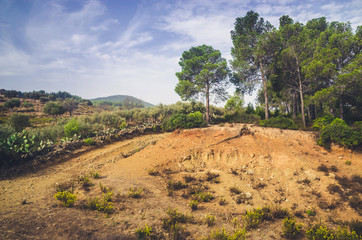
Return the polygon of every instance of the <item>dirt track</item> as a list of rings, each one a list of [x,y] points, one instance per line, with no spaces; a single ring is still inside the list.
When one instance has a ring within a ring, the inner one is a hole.
[[[327,189],[328,185],[338,183],[334,176],[350,176],[362,173],[362,155],[334,147],[329,151],[315,145],[314,133],[248,126],[249,132],[228,141],[222,141],[239,135],[244,125],[229,125],[224,126],[215,126],[203,129],[184,130],[156,135],[149,135],[111,144],[100,148],[90,149],[66,160],[38,171],[9,179],[0,181],[0,239],[121,239],[134,238],[136,229],[146,224],[161,232],[161,220],[168,208],[175,208],[193,215],[194,223],[185,224],[185,228],[190,234],[188,239],[197,239],[210,233],[212,229],[207,227],[203,221],[206,214],[210,213],[217,217],[214,229],[232,229],[231,220],[249,209],[266,206],[278,206],[303,212],[309,209],[316,209],[317,215],[313,218],[306,217],[297,221],[307,224],[321,220],[327,222],[330,217],[336,220],[361,219],[359,214],[335,194],[330,194]],[[202,203],[197,211],[191,213],[189,205],[190,199],[181,196],[183,191],[176,191],[173,196],[169,196],[166,189],[167,181],[172,180],[184,181],[184,176],[192,176],[207,188],[216,198],[209,203]],[[88,191],[78,187],[74,190],[79,199],[74,208],[62,208],[53,197],[57,185],[91,172],[98,171],[103,178],[93,180],[94,184]],[[82,205],[89,197],[100,196],[99,183],[111,187],[114,193],[118,195],[114,213],[107,219],[103,213],[82,209]],[[281,221],[264,224],[261,229],[250,232],[250,239],[280,239]],[[251,195],[251,199],[246,203],[237,204],[235,200],[236,196],[230,193],[229,188],[234,186]],[[133,199],[126,196],[130,187],[143,187],[143,198]],[[316,169],[322,164],[336,167],[339,172],[326,174]],[[209,182],[204,180],[208,171],[219,174],[219,183]],[[341,202],[334,210],[320,208],[321,200],[328,203]],[[160,176],[152,176],[147,173],[151,168],[160,172]],[[222,196],[228,204],[222,207],[217,202]],[[346,160],[352,161],[352,165],[345,165]]]

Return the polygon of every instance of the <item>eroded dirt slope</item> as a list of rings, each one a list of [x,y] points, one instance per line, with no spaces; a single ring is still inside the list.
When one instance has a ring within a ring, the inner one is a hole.
[[[238,124],[232,125],[226,124],[202,129],[180,130],[170,133],[144,136],[98,148],[94,148],[39,171],[0,181],[0,239],[135,239],[135,230],[147,224],[161,237],[167,239],[169,234],[162,227],[161,219],[166,216],[167,209],[172,208],[192,216],[193,220],[183,225],[186,239],[198,239],[209,234],[214,229],[224,228],[231,231],[236,227],[242,227],[242,215],[246,210],[267,206],[284,208],[300,217],[296,219],[305,225],[321,221],[333,225],[332,221],[348,221],[361,218],[360,206],[351,205],[351,198],[358,199],[361,193],[357,191],[350,194],[331,192],[328,187],[334,184],[338,186],[344,191],[348,191],[341,182],[342,177],[358,179],[362,171],[362,155],[335,147],[328,151],[316,145],[313,133],[260,127]],[[107,219],[106,214],[83,208],[90,197],[103,197],[99,184],[111,188],[114,194],[113,204],[114,210]],[[53,197],[57,186],[74,179],[74,192],[79,197],[74,208],[63,208]],[[280,220],[266,222],[256,229],[249,230],[249,239],[280,239],[282,224]],[[191,211],[189,204],[193,196],[192,190],[198,188],[214,197],[210,202],[201,202],[196,211]],[[78,177],[91,172],[99,172],[101,179],[92,179],[93,186],[84,189],[77,182]],[[179,180],[188,187],[172,191],[166,185]],[[128,196],[130,188],[143,190],[141,198],[132,198]],[[209,228],[205,223],[206,214],[216,216],[215,225]],[[315,210],[316,216],[307,217],[306,210]],[[230,186],[238,189],[240,193],[231,193]],[[321,168],[322,164],[328,169]]]

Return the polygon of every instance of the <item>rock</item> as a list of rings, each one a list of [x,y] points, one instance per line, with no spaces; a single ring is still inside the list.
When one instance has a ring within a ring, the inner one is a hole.
[[[333,173],[329,173],[329,177],[334,179],[336,175]]]
[[[252,194],[248,192],[245,193],[245,198],[247,199],[251,199],[252,198]]]

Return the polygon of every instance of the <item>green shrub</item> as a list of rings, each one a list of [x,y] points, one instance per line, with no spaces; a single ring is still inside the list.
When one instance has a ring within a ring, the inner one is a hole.
[[[143,189],[141,188],[130,188],[128,194],[129,197],[134,198],[140,198],[142,197]]]
[[[5,124],[0,124],[0,142],[4,141],[10,136],[15,133],[15,129],[9,125]]]
[[[313,128],[317,130],[319,130],[328,125],[332,123],[331,122],[335,119],[332,115],[325,115],[324,117],[320,117],[314,120],[313,123]]]
[[[270,118],[267,120],[262,120],[260,121],[260,125],[266,127],[274,127],[284,129],[298,129],[298,128],[295,123],[291,119],[283,117],[284,116],[277,116],[279,117],[274,117]]]
[[[20,107],[20,103],[21,104],[19,99],[12,99],[4,103],[4,107],[12,109],[15,107]]]
[[[150,227],[146,225],[145,226],[145,227],[137,229],[136,231],[136,235],[138,240],[146,240],[151,239],[152,233],[152,227]]]
[[[187,184],[184,184],[180,181],[171,181],[171,180],[167,182],[167,184],[166,189],[169,190],[173,191],[182,189],[187,188]]]
[[[86,138],[88,139],[84,139],[84,143],[87,145],[91,146],[95,145],[95,142],[90,138]]]
[[[192,210],[197,210],[199,202],[200,201],[193,199],[195,200],[191,200],[191,202],[189,204]]]
[[[12,126],[17,132],[21,131],[25,128],[29,126],[30,126],[29,116],[27,115],[17,113],[14,113],[9,117],[8,121],[10,126]]]
[[[93,186],[93,184],[88,175],[83,175],[85,176],[80,176],[78,179],[80,183],[83,186],[81,187],[87,188]]]
[[[283,227],[282,232],[283,237],[287,238],[288,239],[295,239],[296,236],[301,232],[302,226],[303,225],[299,224],[296,223],[294,218],[292,218],[288,217],[283,220]]]
[[[68,207],[73,207],[75,202],[77,198],[78,197],[70,192],[66,191],[60,191],[62,192],[57,192],[54,196],[54,198],[62,202],[63,206]]]
[[[92,210],[95,210],[106,213],[108,215],[112,213],[114,208],[113,203],[111,202],[107,199],[106,198],[102,199],[101,200],[96,197],[92,199],[91,198],[89,199],[87,204],[86,207]]]
[[[347,147],[351,147],[360,145],[362,142],[362,133],[358,128],[354,129],[350,127],[342,120],[338,118],[337,118],[333,120],[331,124],[327,125],[321,129],[320,134],[318,141],[317,140],[318,145],[325,146],[330,143],[333,142],[340,145]]]
[[[77,120],[73,118],[64,126],[64,132],[66,137],[73,137],[75,135],[79,135],[80,131],[81,130],[80,125]]]
[[[21,104],[23,105],[22,106],[26,108],[30,108],[35,106],[31,103],[29,102],[25,102]]]
[[[166,212],[168,215],[168,217],[165,217],[161,219],[162,223],[162,227],[167,230],[171,230],[173,226],[174,226],[178,223],[186,223],[190,221],[191,219],[191,217],[184,214],[180,212],[176,209],[173,209],[169,208]]]
[[[306,211],[306,212],[309,217],[313,217],[316,216],[317,212],[316,213],[315,209],[310,209]]]
[[[198,200],[200,202],[209,202],[215,198],[210,192],[204,193],[206,192],[198,192],[200,193],[196,193],[193,198],[196,200]]]
[[[242,110],[238,110],[240,111],[236,111],[233,113],[226,113],[224,116],[224,118],[226,122],[245,123],[258,123],[260,120],[260,116],[259,116],[255,114],[249,114]]]
[[[125,121],[121,123],[123,124],[121,124],[120,129],[126,129],[128,126],[126,122]]]
[[[62,105],[55,102],[49,102],[47,103],[46,103],[43,109],[43,112],[48,115],[60,115],[66,112],[65,108]]]
[[[312,240],[325,240],[323,239],[330,240],[359,240],[362,238],[361,237],[357,235],[355,231],[350,232],[345,228],[340,228],[337,230],[333,230],[328,228],[328,227],[318,224],[314,225],[313,225],[308,228],[305,234],[306,238]]]
[[[205,216],[205,221],[208,227],[212,227],[215,223],[216,218],[215,217],[215,216],[208,214]]]
[[[260,208],[256,208],[258,209],[251,210],[246,212],[247,213],[243,216],[243,220],[244,222],[246,227],[249,228],[255,228],[262,222],[264,213],[263,212]]]
[[[247,239],[247,232],[245,228],[236,231],[232,234],[228,234],[224,228],[219,231],[220,230],[215,230],[207,237],[203,239],[206,240],[243,240]]]
[[[163,130],[170,131],[178,128],[182,128],[186,129],[198,127],[206,126],[206,122],[204,121],[202,113],[197,111],[197,112],[186,114],[179,113],[172,115],[172,116],[169,120],[164,122],[163,126]]]

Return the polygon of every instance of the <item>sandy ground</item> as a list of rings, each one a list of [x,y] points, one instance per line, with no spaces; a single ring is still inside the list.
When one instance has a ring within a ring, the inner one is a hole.
[[[166,216],[167,209],[172,208],[192,216],[192,222],[183,225],[186,239],[200,239],[215,230],[223,228],[232,231],[239,222],[238,227],[242,227],[242,214],[247,210],[266,206],[287,208],[291,213],[302,212],[303,218],[296,219],[305,226],[321,221],[333,226],[333,222],[340,221],[361,220],[361,212],[350,207],[347,199],[343,199],[337,194],[331,194],[326,187],[332,184],[338,184],[337,177],[362,175],[362,154],[334,146],[329,151],[315,144],[315,133],[269,128],[263,128],[247,125],[248,130],[238,137],[244,124],[227,124],[223,126],[214,126],[202,129],[180,130],[170,133],[143,136],[97,148],[84,149],[64,159],[58,160],[56,164],[50,164],[37,171],[0,180],[0,239],[136,239],[135,230],[146,225],[150,226],[164,238],[168,240],[168,235],[162,227],[161,219]],[[84,190],[78,183],[74,188],[74,193],[78,196],[78,200],[73,208],[65,208],[53,197],[59,184],[77,180],[81,176],[92,172],[99,172],[101,179],[92,179],[94,186]],[[181,181],[185,183],[185,177],[196,179],[189,183],[189,187],[203,186],[205,190],[215,196],[211,202],[201,202],[197,211],[191,211],[189,204],[191,199],[186,189],[171,192],[166,189],[168,181]],[[110,187],[114,194],[114,211],[108,217],[103,213],[83,208],[90,197],[103,197],[99,184]],[[249,239],[281,239],[282,220],[263,223],[260,227],[249,231]],[[239,194],[230,193],[230,187],[235,187],[248,196],[247,201],[238,204],[236,200]],[[142,197],[137,199],[128,197],[129,188],[143,188]],[[215,225],[209,228],[205,223],[206,214],[216,216]],[[317,169],[322,163],[328,167],[334,166],[337,171],[326,173]],[[209,173],[220,175],[217,180],[205,181]],[[309,218],[305,211],[314,209],[318,215]],[[334,208],[322,207],[333,203],[338,206]],[[160,173],[156,176],[149,175],[150,170]],[[220,198],[225,200],[226,205],[219,205]],[[350,161],[352,165],[347,165],[345,161]],[[361,193],[353,193],[360,197]]]

